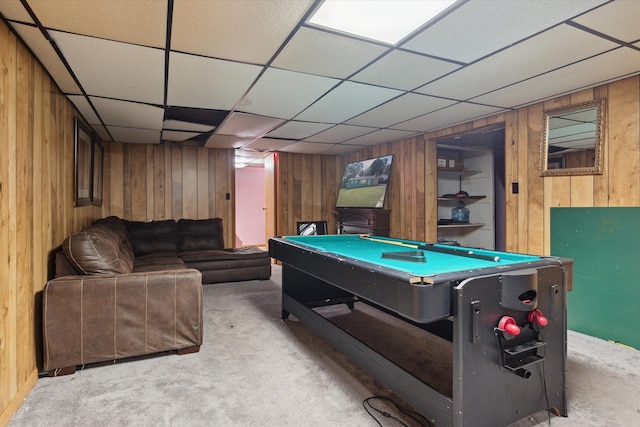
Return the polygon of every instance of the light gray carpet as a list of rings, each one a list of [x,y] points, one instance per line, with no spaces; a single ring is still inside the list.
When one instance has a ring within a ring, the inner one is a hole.
[[[40,379],[10,423],[9,427],[36,426],[374,426],[378,425],[363,408],[362,401],[369,396],[382,394],[402,403],[384,387],[314,335],[295,319],[280,321],[280,267],[274,266],[272,280],[209,285],[204,287],[205,341],[199,353],[180,356],[173,354],[95,367],[88,367],[70,376]],[[551,416],[551,426],[640,426],[640,352],[570,331],[568,365],[569,418]],[[394,340],[377,340],[397,319],[380,319],[364,305],[352,313],[341,307],[324,309],[334,322],[348,328],[377,323],[362,339],[380,346],[379,351],[393,355],[399,342],[416,339],[411,335],[422,332],[409,330],[393,334]],[[436,379],[432,386],[446,393],[450,391],[450,345],[435,336],[429,346],[410,352],[395,352],[398,364],[419,362],[424,375]],[[513,427],[548,426],[547,414],[542,411],[515,423]],[[376,404],[412,426],[418,425],[390,405]],[[378,417],[382,426],[398,426],[391,419]]]

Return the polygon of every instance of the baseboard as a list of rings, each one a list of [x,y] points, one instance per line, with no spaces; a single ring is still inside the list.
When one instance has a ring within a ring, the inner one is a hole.
[[[4,427],[7,426],[12,417],[22,404],[29,393],[33,388],[38,378],[38,373],[37,369],[34,369],[25,382],[18,391],[18,392],[0,414],[0,427]]]

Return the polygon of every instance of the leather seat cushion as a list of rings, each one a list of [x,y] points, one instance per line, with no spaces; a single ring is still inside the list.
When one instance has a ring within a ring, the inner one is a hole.
[[[135,260],[133,272],[143,272],[178,269],[186,269],[187,267],[184,261],[174,253],[156,253],[138,257]]]
[[[235,260],[269,258],[269,253],[254,246],[248,246],[235,249],[213,250],[190,251],[180,252],[179,255],[185,262],[209,261]]]

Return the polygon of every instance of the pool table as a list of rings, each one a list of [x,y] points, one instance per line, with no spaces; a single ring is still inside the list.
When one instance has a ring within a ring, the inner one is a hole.
[[[567,417],[566,384],[566,294],[572,284],[572,259],[548,257],[443,245],[371,235],[342,234],[334,235],[276,237],[269,240],[270,256],[282,262],[282,318],[293,315],[389,387],[399,396],[438,426],[505,425],[544,409]],[[452,396],[443,395],[321,316],[316,307],[343,303],[352,308],[356,302],[364,303],[407,322],[412,327],[418,327],[451,341],[453,350]]]

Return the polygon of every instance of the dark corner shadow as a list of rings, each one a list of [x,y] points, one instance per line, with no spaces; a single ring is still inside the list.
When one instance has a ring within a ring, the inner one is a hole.
[[[450,342],[360,302],[356,302],[354,310],[350,310],[344,305],[325,307],[315,310],[336,326],[354,337],[442,394],[452,397],[452,346]],[[285,323],[302,344],[308,345],[307,336],[313,334],[299,320],[292,316]],[[334,350],[330,354],[335,354]]]
[[[33,334],[36,362],[36,366],[40,376],[46,375],[43,371],[44,362],[43,361],[43,335],[42,324],[43,302],[43,291],[46,283],[41,283],[42,288],[34,293],[34,313]],[[62,246],[59,246],[50,250],[47,256],[47,281],[52,280],[55,276],[55,262],[56,254],[62,250]]]

